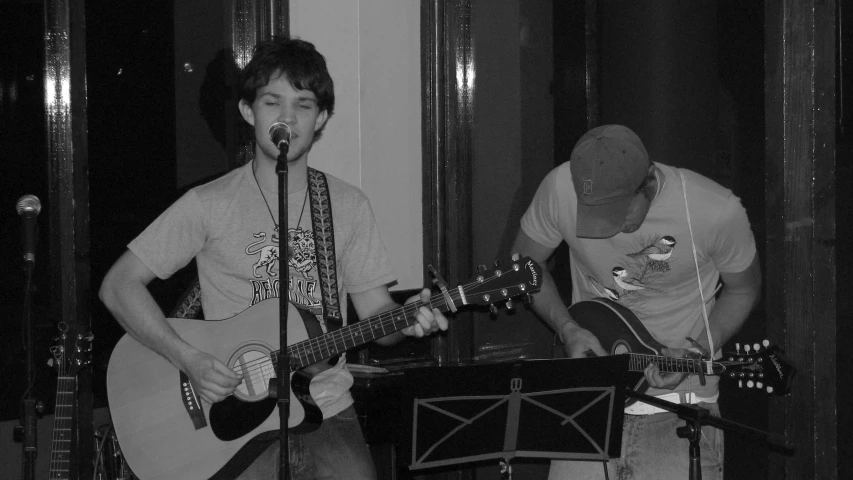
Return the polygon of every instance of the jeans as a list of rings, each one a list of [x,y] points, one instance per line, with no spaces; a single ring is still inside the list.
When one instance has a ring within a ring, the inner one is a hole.
[[[330,479],[376,480],[376,473],[374,465],[360,427],[354,407],[350,406],[336,416],[324,420],[319,429],[313,432],[300,435],[290,435],[289,440],[290,478],[294,480],[311,479]],[[237,480],[277,480],[280,454],[279,442],[275,442],[266,450],[239,476]]]
[[[609,478],[613,480],[681,480],[689,478],[689,440],[677,437],[676,429],[687,424],[672,413],[660,413],[652,415],[625,415],[620,458],[612,459],[607,464]],[[703,425],[700,443],[702,480],[723,480],[723,432],[713,427]],[[605,480],[603,462],[581,461],[558,461],[551,461],[549,480]],[[700,403],[699,406],[708,409],[712,415],[719,417],[719,409],[717,403]]]

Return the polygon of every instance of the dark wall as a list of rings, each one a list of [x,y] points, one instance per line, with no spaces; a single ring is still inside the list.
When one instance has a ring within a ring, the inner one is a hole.
[[[837,271],[836,284],[841,287],[837,291],[837,339],[847,339],[853,337],[853,300],[843,287],[853,281],[853,245],[849,239],[853,238],[853,222],[849,221],[853,216],[853,154],[853,33],[853,5],[839,1],[838,6],[839,29],[836,114],[838,118],[836,161],[836,213]],[[853,437],[847,434],[853,427],[853,411],[846,407],[853,404],[853,385],[847,375],[837,375],[837,394],[838,446],[838,478],[853,478]],[[853,359],[844,348],[837,348],[837,372],[853,372]]]
[[[39,230],[33,283],[32,316],[34,335],[34,359],[36,376],[33,393],[35,398],[46,402],[48,410],[52,409],[54,382],[46,363],[56,326],[50,317],[50,287],[49,216],[48,181],[44,105],[44,12],[42,3],[24,2],[0,3],[0,162],[3,170],[0,177],[0,293],[0,377],[4,379],[0,391],[0,421],[20,418],[19,402],[26,388],[26,368],[24,344],[22,334],[25,276],[22,257],[21,232],[22,222],[16,211],[17,200],[26,194],[38,196],[42,205],[42,212],[37,219]]]
[[[106,406],[105,377],[107,361],[114,345],[123,332],[96,296],[105,273],[124,251],[128,242],[176,198],[174,75],[174,46],[172,1],[156,0],[148,2],[112,2],[108,0],[86,1],[88,118],[89,157],[92,302],[92,329],[96,339],[94,345],[94,407]],[[154,281],[153,289],[162,288]]]

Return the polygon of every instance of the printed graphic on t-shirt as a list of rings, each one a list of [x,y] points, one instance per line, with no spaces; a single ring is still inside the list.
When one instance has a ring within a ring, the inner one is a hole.
[[[253,279],[249,279],[252,295],[251,306],[269,298],[279,297],[278,267],[279,255],[278,236],[273,234],[272,240],[268,243],[266,232],[260,232],[252,235],[259,240],[249,243],[244,252],[253,258],[252,271]]]
[[[663,280],[671,269],[672,255],[677,243],[674,237],[667,234],[646,239],[635,248],[625,254],[622,261],[611,267],[611,278],[599,282],[592,277],[588,278],[592,286],[600,296],[614,300],[631,309],[640,317],[643,303],[648,293],[663,293]]]
[[[322,318],[321,292],[316,273],[316,254],[313,231],[298,228],[288,229],[288,243],[290,247],[288,290],[288,301],[298,308],[309,311],[317,317]],[[249,281],[252,294],[251,306],[270,298],[276,298],[280,296],[279,262],[280,258],[278,235],[274,234],[268,241],[266,232],[253,233],[255,240],[245,248],[245,253],[252,257],[252,277]]]

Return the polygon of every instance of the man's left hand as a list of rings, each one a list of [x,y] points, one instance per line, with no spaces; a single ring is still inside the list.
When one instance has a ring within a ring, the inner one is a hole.
[[[650,386],[654,388],[671,390],[678,386],[690,373],[672,372],[661,372],[656,364],[650,363],[644,370],[644,375]],[[668,348],[666,347],[660,350],[662,355],[672,358],[702,358],[699,354],[690,350],[682,348]]]
[[[433,333],[440,330],[447,330],[448,326],[448,320],[437,308],[429,309],[430,304],[431,292],[429,289],[423,289],[420,294],[412,297],[407,300],[406,305],[420,300],[424,305],[420,306],[416,315],[416,323],[401,330],[401,333],[407,336],[422,337]]]

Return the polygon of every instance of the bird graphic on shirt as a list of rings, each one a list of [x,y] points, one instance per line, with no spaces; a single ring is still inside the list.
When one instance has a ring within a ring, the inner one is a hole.
[[[612,269],[614,280],[622,289],[630,291],[643,289],[646,287],[641,282],[636,279],[628,277],[628,272],[622,267],[617,266]]]
[[[650,245],[635,253],[629,254],[629,256],[634,257],[646,256],[651,260],[660,261],[664,261],[669,259],[677,242],[673,237],[668,235],[661,237],[655,244]]]
[[[593,287],[597,294],[601,297],[605,297],[615,301],[619,300],[620,296],[618,292],[602,285],[594,278],[591,276],[587,276],[588,280]]]

